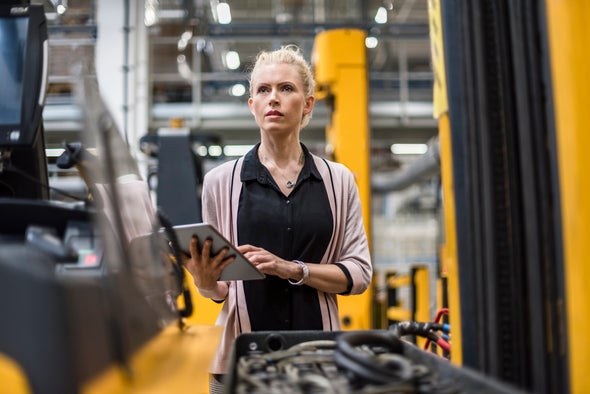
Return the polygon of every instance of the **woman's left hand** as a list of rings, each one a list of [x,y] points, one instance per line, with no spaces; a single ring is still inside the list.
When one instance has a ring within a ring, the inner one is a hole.
[[[284,279],[288,279],[296,277],[301,268],[299,264],[280,258],[264,249],[250,245],[238,246],[238,250],[262,272],[268,275],[274,275]]]

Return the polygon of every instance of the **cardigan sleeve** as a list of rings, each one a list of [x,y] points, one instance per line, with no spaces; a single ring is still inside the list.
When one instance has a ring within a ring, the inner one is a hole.
[[[343,295],[348,295],[361,294],[368,288],[371,282],[373,273],[370,252],[366,230],[364,224],[362,208],[358,189],[352,172],[342,165],[336,165],[340,176],[341,187],[338,188],[341,194],[339,197],[341,209],[338,216],[339,226],[344,226],[339,252],[337,253],[335,262],[345,266],[349,273],[352,279],[352,286],[350,292]]]
[[[212,225],[223,233],[227,237],[223,230],[224,219],[223,215],[227,210],[218,208],[224,205],[229,206],[229,192],[230,184],[229,180],[234,166],[234,161],[228,161],[212,169],[204,175],[201,201],[202,205],[202,215],[203,221]]]
[[[212,224],[216,228],[218,228],[218,220],[216,210],[216,202],[214,198],[215,194],[213,190],[216,186],[216,180],[211,177],[210,173],[207,173],[204,178],[202,192],[202,216],[203,222]]]

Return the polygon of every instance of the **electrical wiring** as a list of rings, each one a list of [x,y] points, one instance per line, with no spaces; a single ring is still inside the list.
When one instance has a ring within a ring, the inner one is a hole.
[[[11,163],[3,165],[3,169],[8,172],[13,172],[33,183],[42,187],[48,190],[53,191],[61,195],[69,198],[76,201],[80,201],[85,203],[89,203],[88,198],[81,198],[49,185],[30,175],[26,172],[15,166]],[[4,182],[2,182],[3,186],[12,190],[14,195],[14,190],[11,186]]]
[[[400,381],[407,380],[411,374],[411,370],[409,362],[405,359],[401,357],[396,357],[401,351],[401,346],[398,339],[388,333],[377,333],[364,332],[360,333],[343,333],[337,342],[337,351],[335,355],[335,361],[338,366],[353,371],[358,376],[371,382],[382,384],[394,381]],[[379,348],[379,352],[388,352],[390,356],[386,363],[380,361],[374,351],[375,347]]]
[[[390,327],[390,331],[397,337],[402,337],[408,335],[420,336],[426,338],[426,344],[424,349],[426,350],[431,343],[434,343],[442,349],[447,357],[451,350],[450,343],[442,336],[444,335],[448,338],[448,333],[450,333],[450,326],[447,324],[443,324],[436,322],[426,322],[402,321],[394,324]],[[438,331],[443,333],[439,336]]]
[[[434,321],[435,324],[439,324],[443,316],[448,315],[449,311],[448,308],[441,308],[437,313],[435,318]],[[443,332],[447,335],[450,331],[450,326],[447,324],[443,324]],[[424,345],[424,350],[428,350],[429,347],[431,343],[431,339],[427,339],[427,340]],[[446,341],[448,341],[448,339],[444,338],[442,338]],[[450,347],[448,351],[449,353],[450,351]]]
[[[189,288],[186,282],[186,274],[185,276],[184,266],[177,237],[170,220],[164,213],[162,210],[158,209],[157,213],[160,221],[165,230],[165,231],[171,242],[175,263],[171,264],[174,271],[177,281],[178,288],[180,289],[184,302],[184,306],[182,309],[178,308],[178,324],[180,328],[184,328],[184,322],[182,318],[190,317],[193,311],[193,306]]]

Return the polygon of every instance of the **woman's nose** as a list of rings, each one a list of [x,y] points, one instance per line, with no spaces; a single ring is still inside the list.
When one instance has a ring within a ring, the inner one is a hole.
[[[278,103],[278,98],[275,90],[274,89],[270,91],[269,98],[269,103],[270,105],[274,105],[274,104]]]

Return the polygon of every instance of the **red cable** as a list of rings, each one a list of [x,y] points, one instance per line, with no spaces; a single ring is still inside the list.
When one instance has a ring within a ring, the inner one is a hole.
[[[437,313],[434,323],[439,323],[439,322],[443,315],[448,315],[449,311],[448,308],[441,308]],[[444,350],[449,351],[450,351],[450,346],[447,342],[442,339],[439,340],[442,341],[447,345],[440,345]],[[424,350],[428,350],[429,345],[430,347],[431,340],[427,338],[427,339],[424,346]],[[447,348],[444,347],[447,346]],[[438,345],[438,340],[437,343]]]
[[[450,345],[448,342],[441,338],[439,338],[436,342],[436,344],[442,348],[444,350],[448,352],[450,352]]]
[[[448,315],[449,311],[448,308],[442,308],[437,312],[436,319],[435,317],[434,323],[439,323],[439,322],[443,315]]]

